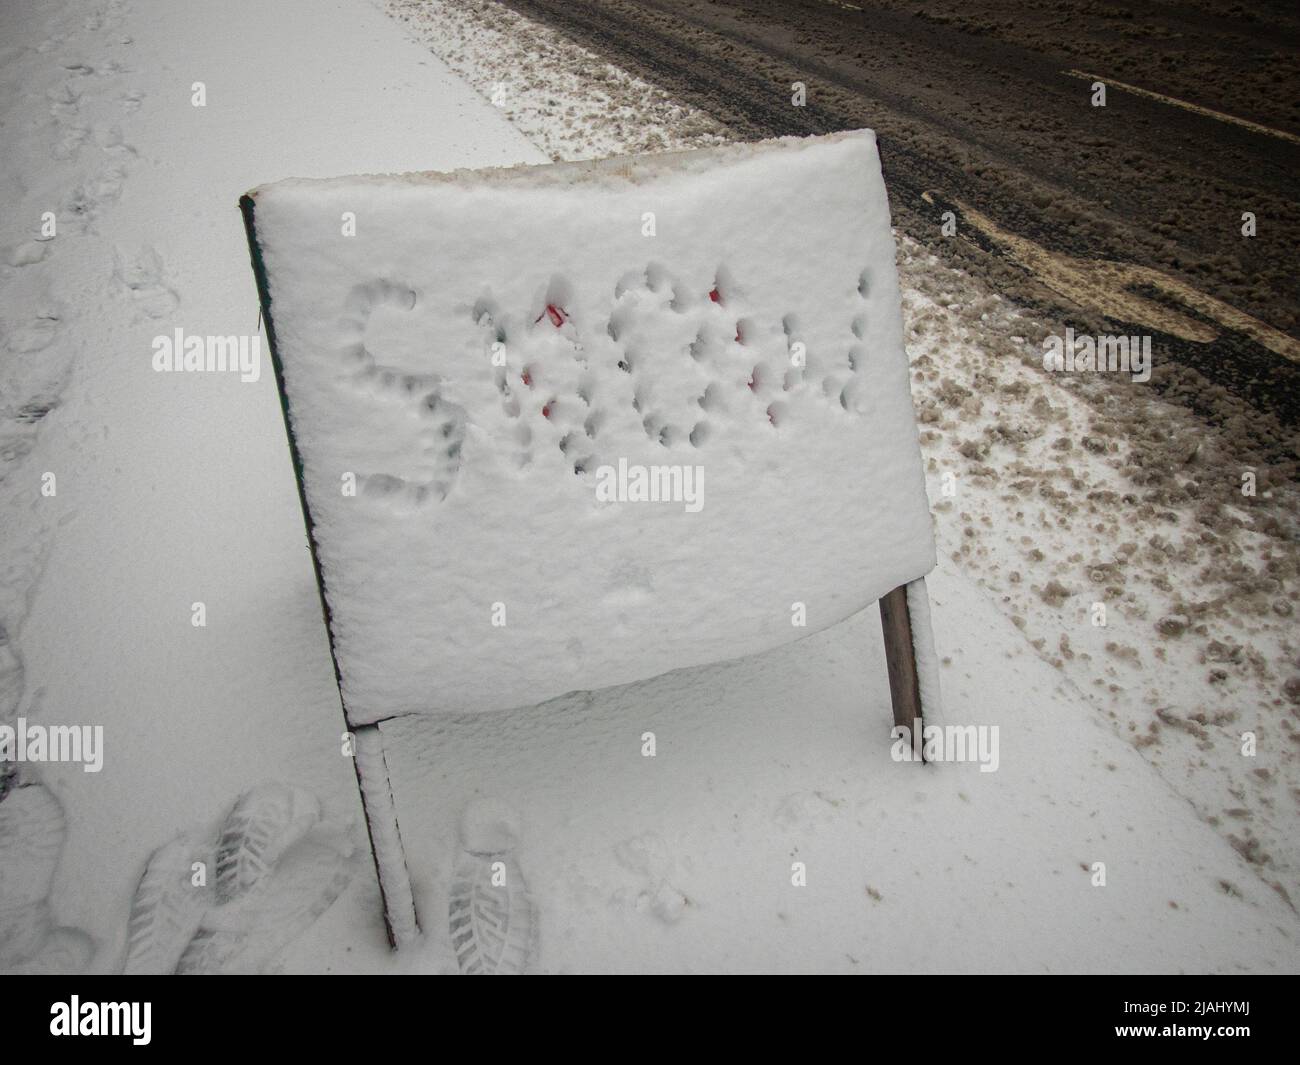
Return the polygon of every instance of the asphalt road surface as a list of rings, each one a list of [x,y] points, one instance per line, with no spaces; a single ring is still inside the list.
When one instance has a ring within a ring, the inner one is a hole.
[[[975,0],[955,5],[926,0],[504,0],[512,7],[720,120],[741,139],[869,127],[877,131],[897,225],[1016,300],[1070,322],[1079,331],[1152,335],[1159,389],[1216,422],[1248,409],[1253,444],[1293,466],[1300,405],[1300,287],[1295,252],[1300,200],[1300,6],[1290,2],[1106,4],[1100,0]],[[791,102],[796,81],[807,87],[804,107]],[[1242,235],[1246,211],[1255,216],[1255,236]],[[1105,106],[1093,106],[1097,81],[1106,85]],[[945,237],[941,227],[949,210],[957,231]]]

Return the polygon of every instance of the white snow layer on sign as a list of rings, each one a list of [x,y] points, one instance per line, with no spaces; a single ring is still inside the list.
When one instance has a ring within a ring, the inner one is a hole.
[[[358,725],[403,712],[465,712],[535,704],[563,692],[626,683],[678,668],[762,651],[827,627],[934,567],[935,554],[909,388],[889,214],[873,133],[865,131],[669,155],[487,171],[282,181],[251,193],[291,422],[300,457],[350,721]],[[669,499],[636,498],[654,480]]]

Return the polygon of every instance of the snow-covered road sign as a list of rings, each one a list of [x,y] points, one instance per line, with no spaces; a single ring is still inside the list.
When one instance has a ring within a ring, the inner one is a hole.
[[[908,377],[888,206],[873,133],[864,131],[673,154],[503,170],[287,181],[254,190],[242,201],[349,727],[359,731],[398,714],[499,710],[766,650],[825,628],[881,600],[897,719],[909,723],[936,699],[922,578],[936,562]],[[377,795],[363,783],[373,832]]]

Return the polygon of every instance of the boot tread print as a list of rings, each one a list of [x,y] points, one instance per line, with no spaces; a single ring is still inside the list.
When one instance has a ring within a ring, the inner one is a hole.
[[[344,832],[323,822],[319,800],[305,791],[279,784],[264,784],[241,795],[223,823],[214,845],[208,834],[189,834],[158,850],[151,859],[133,905],[127,972],[182,973],[262,972],[275,956],[308,928],[343,893],[351,879],[357,850]],[[214,872],[212,888],[197,890],[190,888],[192,862],[211,857]]]
[[[517,862],[512,852],[517,838],[517,820],[509,808],[494,800],[477,800],[466,809],[461,830],[462,852],[454,873],[449,899],[449,933],[462,975],[523,975],[532,957],[537,936],[536,910]]]
[[[226,902],[238,897],[256,885],[268,872],[285,852],[314,826],[321,817],[320,805],[315,797],[300,789],[278,784],[268,784],[252,789],[240,797],[223,827],[216,854],[216,889],[220,901]]]
[[[123,972],[127,974],[155,974],[172,972],[190,940],[198,930],[204,914],[212,902],[213,890],[204,884],[195,884],[196,864],[211,870],[213,854],[212,844],[197,833],[186,833],[159,848],[151,856],[133,899],[128,926],[127,956]]]
[[[351,879],[355,854],[350,851],[345,858],[335,846],[308,839],[300,841],[283,855],[273,872],[241,898],[212,907],[204,916],[201,927],[188,946],[177,967],[177,974],[220,972],[258,972],[316,921],[345,890]]]

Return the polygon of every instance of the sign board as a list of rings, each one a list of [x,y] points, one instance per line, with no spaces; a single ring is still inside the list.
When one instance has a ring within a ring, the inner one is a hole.
[[[242,202],[348,724],[359,732],[358,770],[394,939],[415,926],[376,724],[397,715],[502,710],[766,650],[813,633],[881,600],[896,718],[910,722],[935,692],[922,578],[936,562],[910,390],[888,206],[873,133],[863,131],[674,154],[500,170],[286,181],[253,190]]]

